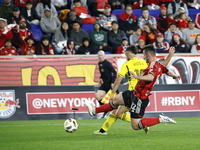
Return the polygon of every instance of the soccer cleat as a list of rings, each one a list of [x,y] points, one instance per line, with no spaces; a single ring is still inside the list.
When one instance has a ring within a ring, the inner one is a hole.
[[[100,132],[98,129],[97,131],[93,131],[95,132],[90,135],[107,135],[107,132]]]
[[[149,129],[151,128],[148,127],[147,127],[143,128],[143,129],[147,135],[149,133]]]
[[[85,105],[88,109],[88,111],[90,115],[90,116],[94,116],[96,114],[95,111],[95,107],[87,100],[85,100]]]
[[[158,116],[160,117],[158,118],[160,118],[162,123],[171,123],[176,124],[178,123],[174,120],[163,114],[162,114]]]

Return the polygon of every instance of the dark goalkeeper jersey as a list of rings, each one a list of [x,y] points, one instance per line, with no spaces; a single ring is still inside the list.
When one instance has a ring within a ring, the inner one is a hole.
[[[117,74],[114,68],[110,62],[106,60],[102,61],[104,62],[100,62],[98,63],[99,67],[99,70],[101,75],[100,77],[103,81],[105,83],[114,83],[114,82],[116,78],[116,74]]]

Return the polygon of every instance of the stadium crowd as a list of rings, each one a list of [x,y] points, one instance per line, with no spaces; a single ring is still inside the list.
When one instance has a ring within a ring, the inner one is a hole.
[[[168,53],[169,47],[174,46],[176,50],[176,53],[200,53],[200,13],[196,13],[196,20],[192,20],[188,10],[191,9],[198,10],[200,5],[200,0],[107,0],[24,0],[0,0],[0,55],[49,55],[62,54],[67,55],[82,54],[86,55],[95,54],[100,50],[104,51],[108,54],[123,54],[128,45],[137,45],[139,53],[142,53],[144,45],[153,44],[156,49],[157,53]],[[117,9],[125,10],[118,17],[111,12]],[[157,17],[151,16],[149,12],[152,10],[159,10],[160,14],[157,14]],[[137,18],[133,11],[135,9],[141,9],[141,16]],[[81,27],[88,24],[92,24],[90,31],[91,32]]]

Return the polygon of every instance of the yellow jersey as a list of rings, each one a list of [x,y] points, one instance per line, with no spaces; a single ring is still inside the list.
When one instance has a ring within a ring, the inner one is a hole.
[[[130,76],[129,71],[131,71],[138,75],[139,76],[140,76],[145,68],[147,68],[148,65],[147,65],[146,61],[145,61],[141,59],[139,59],[135,57],[134,57],[122,65],[120,72],[118,74],[119,76],[124,77],[126,74]],[[134,90],[136,85],[138,81],[137,79],[129,79],[129,85],[128,90]]]

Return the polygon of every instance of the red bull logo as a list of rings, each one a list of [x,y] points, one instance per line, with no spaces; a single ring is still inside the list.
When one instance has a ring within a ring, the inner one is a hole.
[[[19,99],[16,99],[15,101],[15,91],[13,90],[0,90],[0,118],[8,118],[10,117],[15,113],[16,109],[16,108],[20,108],[19,101]]]

